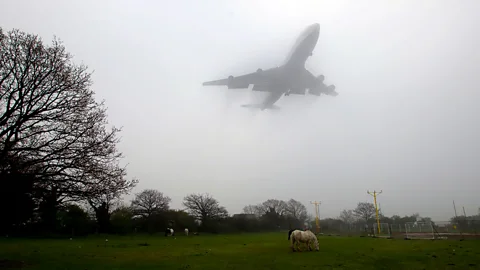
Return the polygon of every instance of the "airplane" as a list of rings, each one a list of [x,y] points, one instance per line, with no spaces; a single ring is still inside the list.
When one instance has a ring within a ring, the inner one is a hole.
[[[302,95],[306,95],[308,88],[308,94],[318,96],[322,94],[333,96],[339,95],[335,90],[335,85],[326,86],[324,83],[324,75],[315,76],[305,68],[305,62],[311,56],[319,38],[320,26],[318,23],[311,24],[300,34],[285,61],[283,65],[265,70],[259,69],[255,72],[243,75],[237,77],[231,76],[225,79],[204,82],[203,86],[221,85],[226,86],[230,89],[246,89],[252,84],[254,85],[252,89],[254,91],[268,92],[269,94],[261,104],[250,104],[242,105],[242,107],[265,109],[280,109],[274,103],[278,101],[283,95],[288,96],[291,94]]]

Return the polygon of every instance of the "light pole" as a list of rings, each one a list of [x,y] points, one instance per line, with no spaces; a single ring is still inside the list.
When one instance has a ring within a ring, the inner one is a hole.
[[[373,196],[374,198],[374,204],[376,212],[377,230],[378,228],[377,233],[380,233],[380,225],[379,214],[377,205],[377,201],[376,199],[377,195],[381,194],[382,193],[382,189],[380,192],[376,192],[375,189],[373,193],[372,193],[367,190],[367,193]]]
[[[315,201],[313,202],[311,201],[309,202],[315,206],[316,222],[316,233],[319,234],[320,232],[320,227],[319,210],[319,205],[322,203],[320,202]]]

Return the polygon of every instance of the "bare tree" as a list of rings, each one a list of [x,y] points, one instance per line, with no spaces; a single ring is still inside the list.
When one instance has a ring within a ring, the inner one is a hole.
[[[367,223],[368,221],[369,220],[374,217],[376,211],[374,206],[373,203],[363,202],[359,202],[357,205],[357,206],[353,211],[356,216],[362,219]]]
[[[285,211],[287,215],[296,219],[303,223],[306,221],[307,217],[307,210],[305,205],[304,205],[300,202],[293,199],[291,199],[286,203],[285,210]]]
[[[47,47],[38,36],[14,30],[4,34],[0,27],[0,171],[10,171],[15,163],[16,169],[24,171],[35,168],[36,179],[40,179],[35,184],[39,189],[54,191],[57,202],[90,200],[111,194],[127,193],[139,181],[126,179],[126,168],[119,165],[122,154],[115,148],[119,141],[117,135],[120,129],[114,127],[108,131],[106,127],[108,123],[104,102],[95,102],[94,93],[90,88],[92,81],[85,65],[76,65],[71,61],[72,57],[66,50],[62,43],[56,39]],[[20,161],[13,161],[12,157],[21,157]]]
[[[248,214],[255,215],[257,217],[259,217],[264,214],[262,207],[262,205],[248,205],[243,208],[243,212],[244,214]]]
[[[248,205],[243,207],[243,212],[244,214],[255,215],[257,214],[257,210],[255,205]]]
[[[287,204],[282,200],[272,199],[268,199],[268,200],[262,203],[262,212],[265,214],[273,214],[277,216],[284,216],[286,213]]]
[[[310,227],[310,224],[316,220],[316,217],[312,214],[308,213],[307,216],[306,220],[305,222],[309,224]]]
[[[134,199],[131,203],[131,206],[135,214],[139,214],[146,218],[150,217],[153,214],[157,213],[161,211],[165,211],[169,210],[169,203],[171,202],[171,198],[156,190],[152,189],[146,189],[141,192],[137,194]]]
[[[420,217],[418,221],[421,222],[427,223],[431,223],[432,221],[433,220],[429,217]]]
[[[188,212],[194,217],[199,220],[203,223],[208,220],[213,220],[220,219],[228,217],[228,213],[226,209],[222,206],[220,206],[218,201],[208,194],[188,194],[184,199],[183,204],[187,209]]]
[[[351,224],[355,222],[356,221],[355,212],[354,214],[353,210],[348,210],[344,209],[340,214],[339,219],[343,221],[343,222],[347,224]]]
[[[99,196],[91,197],[87,198],[87,202],[93,211],[97,224],[98,232],[103,233],[109,233],[111,228],[110,220],[112,212],[121,205],[121,199],[119,193],[106,193]]]

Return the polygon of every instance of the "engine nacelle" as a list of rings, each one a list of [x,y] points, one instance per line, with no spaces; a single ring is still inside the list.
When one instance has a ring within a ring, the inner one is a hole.
[[[327,86],[323,83],[324,79],[324,77],[323,75],[319,75],[316,79],[316,84],[314,87],[310,88],[308,93],[312,95],[319,96],[322,94],[333,96],[337,96],[339,94],[334,90],[336,89],[335,85],[331,85]]]
[[[239,82],[234,79],[234,76],[229,76],[228,78],[227,85],[228,89],[241,89],[248,88],[249,86],[249,84],[244,82]]]
[[[228,77],[227,86],[230,87],[233,83],[234,77],[231,75]]]
[[[337,96],[339,94],[334,90],[336,89],[335,85],[332,85],[328,86],[326,90],[326,94],[333,96]]]

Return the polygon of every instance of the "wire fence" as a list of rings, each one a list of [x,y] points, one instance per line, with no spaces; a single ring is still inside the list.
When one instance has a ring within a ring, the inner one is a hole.
[[[321,233],[329,235],[354,235],[377,236],[382,236],[396,238],[425,238],[430,239],[453,238],[476,238],[480,239],[480,220],[466,220],[454,222],[448,221],[424,222],[390,223],[380,223],[380,231],[377,223],[369,224],[320,224],[321,228]]]

